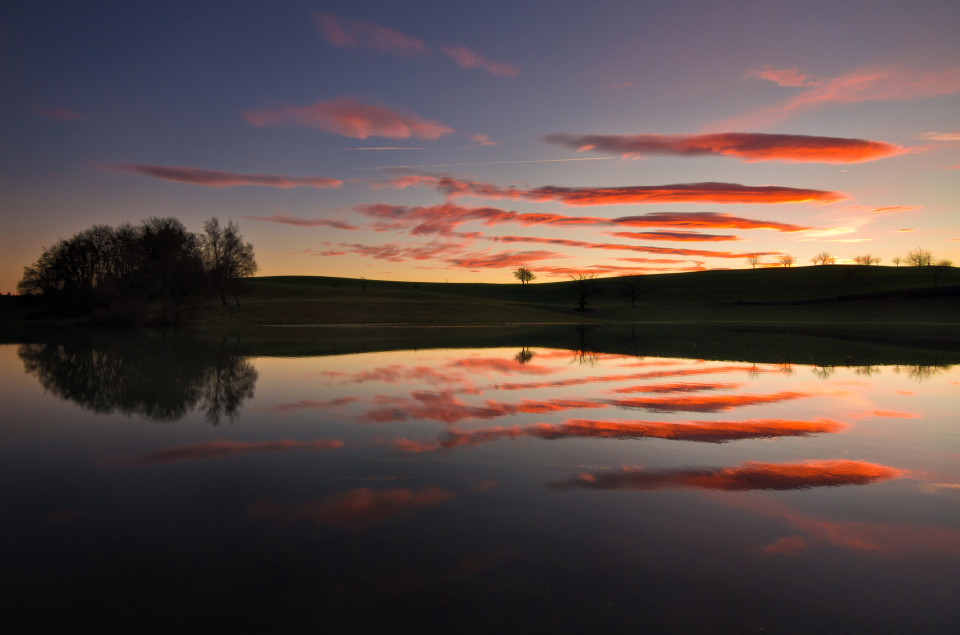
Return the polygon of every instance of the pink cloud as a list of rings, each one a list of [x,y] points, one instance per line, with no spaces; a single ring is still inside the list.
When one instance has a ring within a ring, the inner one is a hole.
[[[409,58],[429,55],[432,51],[423,41],[384,26],[358,20],[343,18],[327,13],[319,13],[312,16],[314,27],[323,38],[332,44],[341,48],[357,48],[373,50],[386,54]]]
[[[427,260],[448,255],[463,248],[464,243],[432,241],[426,244],[416,245],[401,245],[394,243],[389,243],[381,245],[368,245],[344,243],[339,244],[340,249],[322,251],[314,250],[307,250],[303,252],[312,255],[323,256],[342,255],[346,252],[380,260],[385,260],[391,262],[403,262],[409,260]]]
[[[268,454],[291,451],[322,451],[343,447],[344,443],[340,440],[320,439],[312,441],[286,440],[255,442],[245,442],[221,440],[168,448],[120,460],[120,464],[147,465],[165,463],[215,459],[247,455]]]
[[[329,227],[346,230],[358,230],[359,228],[343,221],[323,219],[305,219],[296,217],[282,213],[279,213],[267,216],[256,216],[250,215],[242,216],[242,218],[261,221],[304,227]]]
[[[30,113],[36,116],[60,122],[80,121],[86,119],[83,115],[65,106],[59,105],[48,105],[46,106],[35,106],[29,109]]]
[[[259,186],[286,189],[298,187],[310,187],[322,189],[339,187],[344,182],[338,179],[321,177],[298,177],[282,175],[256,174],[248,174],[179,166],[164,166],[140,164],[109,164],[101,167],[113,170],[135,173],[170,181],[217,188],[244,186]]]
[[[454,60],[460,66],[466,68],[479,68],[493,75],[513,77],[519,74],[521,68],[517,65],[512,63],[499,62],[487,59],[483,55],[463,46],[444,45],[439,48],[440,52]]]
[[[889,206],[885,207],[881,207],[873,209],[873,213],[891,213],[911,211],[916,211],[922,209],[921,207],[917,206]]]
[[[751,69],[745,75],[745,77],[757,77],[771,81],[781,86],[790,87],[802,87],[817,86],[823,83],[826,79],[808,76],[800,73],[798,68],[777,69],[769,65],[766,65],[759,69]]]
[[[793,162],[816,162],[842,164],[866,162],[902,154],[911,151],[901,146],[884,142],[859,139],[802,135],[731,132],[693,135],[583,135],[555,134],[545,137],[546,142],[576,150],[587,149],[606,154],[627,155],[722,156],[735,157],[747,162],[768,161]]]
[[[960,65],[933,71],[919,71],[897,66],[861,68],[836,78],[824,80],[791,98],[747,116],[741,120],[749,125],[762,125],[774,122],[796,113],[833,104],[849,104],[879,100],[910,100],[936,97],[960,92]]]
[[[492,146],[499,144],[496,141],[492,141],[488,135],[484,134],[476,134],[470,138],[476,143],[483,146]]]
[[[373,136],[400,139],[410,138],[435,139],[455,131],[437,120],[426,119],[411,113],[405,113],[377,104],[365,104],[351,98],[338,98],[305,106],[284,106],[272,109],[253,109],[242,112],[241,116],[250,124],[259,127],[273,127],[290,124],[318,129],[351,138],[364,139]]]
[[[737,241],[742,240],[739,236],[727,235],[705,234],[699,232],[679,231],[655,231],[651,232],[612,232],[611,236],[641,240],[668,241],[718,242],[725,241]]]
[[[563,254],[548,251],[534,250],[532,251],[507,251],[491,254],[486,252],[467,254],[461,257],[447,259],[448,263],[454,266],[467,269],[479,269],[502,268],[522,266],[527,266],[534,261],[557,258],[565,258]]]
[[[651,246],[614,244],[610,243],[596,243],[566,239],[559,239],[536,237],[506,236],[498,236],[490,239],[495,241],[513,243],[517,242],[532,243],[605,250],[623,250],[644,253],[666,254],[690,256],[728,258],[740,259],[752,255],[774,255],[778,252],[735,252],[659,247]]]

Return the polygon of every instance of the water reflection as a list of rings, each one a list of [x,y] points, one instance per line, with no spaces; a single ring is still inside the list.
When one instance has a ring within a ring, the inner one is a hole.
[[[0,505],[4,569],[21,582],[11,596],[13,632],[74,632],[69,619],[88,625],[124,609],[124,625],[157,619],[156,631],[181,632],[186,620],[240,632],[385,632],[401,624],[419,632],[507,631],[530,632],[716,632],[951,632],[960,615],[954,601],[960,542],[956,368],[852,361],[847,366],[626,355],[584,346],[417,350],[321,357],[243,357],[235,342],[202,344],[157,338],[143,341],[30,344],[1,350],[0,371],[16,369],[20,392],[3,396],[17,406],[0,453]],[[197,409],[213,421],[235,418],[236,425],[212,427],[195,415],[174,426],[130,426],[128,420],[94,415],[112,411],[154,421],[171,421]],[[50,604],[66,607],[41,628],[29,628]],[[57,407],[50,395],[85,408]],[[157,617],[156,601],[170,609]]]
[[[253,397],[258,374],[251,362],[233,352],[234,344],[226,341],[213,345],[175,338],[146,337],[90,340],[73,338],[53,343],[32,343],[20,345],[18,353],[26,372],[35,375],[46,390],[52,394],[98,413],[119,412],[129,416],[136,415],[155,422],[175,422],[194,409],[202,410],[208,423],[217,424],[223,419],[233,421],[239,414],[245,401]]]

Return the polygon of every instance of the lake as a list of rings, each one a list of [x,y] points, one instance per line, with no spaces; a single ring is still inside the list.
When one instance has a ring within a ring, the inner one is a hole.
[[[0,344],[2,383],[2,557],[5,586],[0,624],[5,632],[472,632],[947,633],[960,626],[960,370],[951,364],[878,363],[823,365],[741,359],[698,359],[547,346],[454,347],[297,357],[247,355],[233,343],[138,337],[105,344],[102,339]]]

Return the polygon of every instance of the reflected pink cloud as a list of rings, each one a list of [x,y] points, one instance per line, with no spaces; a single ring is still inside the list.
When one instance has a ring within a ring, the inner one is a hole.
[[[318,439],[311,441],[285,440],[254,442],[244,442],[220,440],[168,448],[131,457],[117,459],[115,463],[131,465],[145,465],[225,458],[238,456],[268,454],[292,451],[323,451],[344,447],[343,441],[332,439]]]
[[[865,162],[904,154],[910,150],[901,146],[884,142],[858,139],[785,134],[725,132],[721,133],[690,135],[663,135],[653,134],[631,135],[581,135],[555,134],[545,137],[546,142],[576,150],[590,150],[606,154],[625,155],[724,156],[739,158],[746,162],[769,161],[792,162],[815,162],[841,164]]]
[[[520,361],[512,358],[486,357],[469,357],[452,361],[446,366],[451,368],[466,369],[472,372],[494,372],[504,374],[514,374],[543,375],[555,373],[560,370],[552,367],[534,363]],[[570,356],[570,351],[563,351],[561,355]],[[547,358],[547,355],[540,354],[541,359]]]
[[[763,404],[778,403],[784,401],[813,396],[814,393],[786,391],[771,394],[718,395],[668,398],[634,398],[613,400],[608,403],[623,408],[637,408],[657,412],[719,412],[741,407]]]
[[[241,116],[249,123],[257,127],[275,127],[289,124],[318,129],[351,138],[364,139],[373,136],[401,139],[414,137],[433,140],[455,131],[439,121],[424,118],[411,113],[405,113],[377,104],[365,104],[351,98],[338,98],[305,106],[286,106],[270,109],[253,109],[242,112]]]
[[[740,387],[742,384],[728,383],[700,383],[676,382],[678,383],[637,385],[614,389],[610,392],[617,393],[681,393],[705,391],[720,390],[734,390]]]
[[[218,188],[245,186],[256,186],[286,189],[298,187],[309,187],[321,189],[338,188],[343,182],[339,179],[320,177],[298,177],[282,175],[256,174],[246,174],[179,166],[164,166],[140,164],[108,164],[101,167],[112,170],[134,173],[169,181]]]
[[[315,523],[346,529],[356,529],[385,522],[399,516],[445,503],[456,497],[452,493],[435,485],[417,490],[407,488],[382,490],[363,488],[354,489],[319,500],[296,503],[259,501],[247,507],[246,516],[253,518],[284,521],[304,520]]]
[[[330,400],[302,400],[278,404],[265,408],[264,410],[278,414],[286,414],[300,410],[311,409],[317,409],[322,410],[345,406],[351,403],[358,401],[359,397],[343,397]]]
[[[356,48],[373,50],[386,54],[409,58],[430,55],[431,49],[421,40],[407,35],[390,28],[363,21],[339,17],[328,13],[316,13],[311,16],[315,30],[327,41],[340,48]]]
[[[364,421],[376,423],[398,422],[413,419],[432,420],[450,424],[469,419],[491,419],[520,414],[539,414],[581,408],[607,408],[606,404],[590,400],[557,399],[549,400],[524,400],[518,403],[508,403],[489,401],[482,405],[470,405],[457,398],[452,391],[412,391],[410,398],[401,397],[379,396],[373,400],[380,407],[366,411],[359,418]]]
[[[852,460],[823,460],[789,464],[746,462],[736,467],[664,470],[636,468],[625,468],[619,471],[582,474],[573,479],[554,484],[559,489],[627,490],[648,491],[677,488],[688,488],[729,491],[772,490],[788,490],[868,484],[904,477],[905,472],[885,465]]]
[[[439,51],[453,60],[461,67],[470,69],[479,68],[492,75],[513,77],[519,74],[520,68],[517,64],[493,61],[474,51],[463,46],[444,45],[439,47]]]
[[[654,438],[671,440],[716,443],[750,439],[766,439],[784,437],[803,437],[815,434],[837,433],[846,428],[846,424],[826,419],[799,421],[772,419],[733,421],[693,421],[679,422],[570,419],[561,424],[540,423],[527,427],[514,426],[481,428],[465,431],[450,429],[439,440],[417,441],[401,438],[390,443],[394,448],[407,453],[419,453],[468,446],[474,446],[506,438],[515,439],[523,437],[555,440],[575,438],[630,439]]]

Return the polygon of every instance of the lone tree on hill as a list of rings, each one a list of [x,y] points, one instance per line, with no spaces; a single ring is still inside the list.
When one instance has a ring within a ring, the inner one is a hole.
[[[898,267],[904,259],[899,256],[895,256],[892,260],[892,262]]]
[[[646,290],[646,285],[641,275],[621,278],[619,288],[621,293],[631,299],[631,308],[635,308],[635,302]]]
[[[598,274],[594,273],[580,273],[575,277],[571,275],[571,279],[575,281],[579,297],[578,302],[578,310],[582,311],[586,310],[588,297],[598,291],[597,278]]]
[[[514,277],[519,280],[522,285],[525,285],[536,278],[536,276],[533,272],[523,266],[513,272]]]
[[[759,264],[761,260],[759,255],[751,254],[746,258],[747,262],[751,265],[753,270]]]

